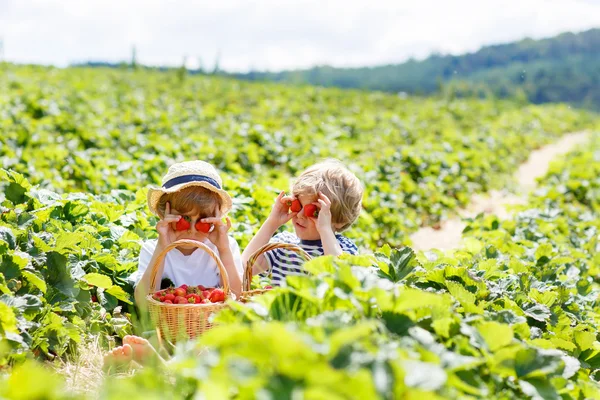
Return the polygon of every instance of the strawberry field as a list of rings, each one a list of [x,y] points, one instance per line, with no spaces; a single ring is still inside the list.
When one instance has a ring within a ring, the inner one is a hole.
[[[508,102],[401,97],[376,93],[244,83],[232,80],[141,71],[0,66],[0,390],[0,397],[20,399],[54,398],[249,398],[382,398],[386,399],[493,398],[600,399],[599,285],[600,141],[592,133],[590,144],[555,162],[525,206],[507,220],[485,215],[470,222],[461,248],[448,252],[412,253],[408,235],[422,226],[436,225],[467,204],[472,194],[513,185],[511,175],[532,151],[571,131],[599,129],[599,117],[561,105],[533,106]],[[70,377],[54,373],[57,363],[76,361],[92,341],[105,350],[119,344],[124,335],[149,329],[137,319],[129,277],[136,268],[141,241],[156,237],[156,219],[146,208],[146,186],[157,183],[172,162],[194,159],[208,160],[222,172],[224,185],[234,200],[232,233],[243,249],[266,216],[278,191],[289,189],[289,178],[308,165],[329,156],[342,160],[366,184],[363,213],[348,234],[360,244],[362,256],[315,259],[306,265],[312,276],[288,278],[288,286],[257,297],[248,304],[235,303],[217,316],[220,325],[195,342],[179,344],[167,365],[148,365],[131,374],[105,374],[94,392],[64,387]]]

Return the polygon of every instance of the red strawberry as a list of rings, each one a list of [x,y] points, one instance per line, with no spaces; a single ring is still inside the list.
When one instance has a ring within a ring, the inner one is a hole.
[[[174,303],[177,304],[188,304],[188,300],[184,297],[181,296],[177,296]]]
[[[208,304],[212,302],[208,299],[205,299],[201,301],[201,303],[206,304]]]
[[[297,199],[296,199],[292,201],[291,204],[290,210],[293,212],[297,212],[301,211],[302,207],[302,206],[299,200]]]
[[[268,290],[272,289],[272,286],[270,285],[268,285],[264,287],[264,289],[268,289]]]
[[[220,289],[215,289],[210,295],[209,300],[214,303],[221,302],[223,302],[225,299],[225,293]]]
[[[92,302],[98,302],[97,297],[94,295],[92,295],[91,298]]]
[[[206,290],[203,290],[201,294],[202,298],[204,299],[208,299],[210,295],[210,291]]]
[[[169,293],[164,296],[165,301],[174,301],[175,299],[175,295],[170,293]]]
[[[177,298],[177,296],[185,297],[186,293],[186,290],[182,288],[177,288],[176,290],[175,288],[174,294]]]
[[[190,229],[190,224],[191,220],[190,217],[186,216],[183,216],[177,221],[176,226],[176,230],[179,231],[184,231]]]
[[[195,304],[196,302],[196,301],[195,297],[191,296],[187,298],[188,303]]]
[[[202,292],[203,291],[207,289],[202,285],[198,285],[198,290],[199,288]]]
[[[187,290],[188,286],[189,285],[183,284],[179,287],[185,290]]]
[[[154,300],[158,300],[162,297],[159,292],[155,293],[154,293],[152,297]]]
[[[313,204],[309,204],[304,207],[304,213],[306,217],[314,218],[318,217],[318,215],[319,211],[317,206]]]
[[[164,303],[165,301],[166,303],[165,299],[164,295],[163,297],[162,295],[159,299],[159,301]]]
[[[172,304],[174,303],[170,300],[165,300],[164,303],[167,304]]]
[[[197,231],[205,233],[209,233],[209,232],[211,228],[212,224],[198,221],[197,223],[196,221],[195,227]]]

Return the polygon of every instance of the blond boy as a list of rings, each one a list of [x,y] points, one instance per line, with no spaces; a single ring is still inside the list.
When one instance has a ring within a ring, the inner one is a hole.
[[[276,199],[270,215],[248,245],[242,254],[242,260],[245,264],[250,256],[262,246],[269,242],[280,242],[294,244],[300,247],[312,256],[329,255],[337,256],[343,253],[358,254],[357,246],[349,239],[341,234],[353,224],[359,216],[362,205],[363,187],[358,178],[338,161],[330,160],[308,167],[293,183],[291,197],[281,192]],[[271,269],[273,285],[283,285],[286,276],[302,274],[302,259],[295,252],[285,249],[275,249],[259,257],[253,269],[254,275]],[[296,233],[282,232],[273,236],[278,229],[291,219]],[[318,210],[318,216],[306,215],[305,210],[313,204]],[[302,210],[292,212],[291,207],[293,200],[299,200]]]

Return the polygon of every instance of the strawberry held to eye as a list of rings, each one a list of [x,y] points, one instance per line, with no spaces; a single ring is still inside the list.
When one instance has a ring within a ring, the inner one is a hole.
[[[310,218],[314,218],[318,217],[319,210],[317,206],[313,204],[309,204],[304,207],[304,212],[305,216]]]
[[[176,230],[178,231],[182,231],[189,230],[191,225],[190,224],[191,220],[190,217],[186,216],[183,216],[177,221],[176,226]]]
[[[195,225],[196,230],[200,232],[207,233],[209,233],[212,225],[213,224],[197,221]]]
[[[297,199],[296,199],[292,201],[291,204],[290,210],[293,212],[299,212],[302,208],[302,206],[299,200]]]

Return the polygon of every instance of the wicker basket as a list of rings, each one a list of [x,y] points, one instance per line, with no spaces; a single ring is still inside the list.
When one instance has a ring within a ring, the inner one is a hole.
[[[311,256],[304,250],[296,245],[283,243],[268,243],[260,248],[254,253],[249,258],[245,268],[242,286],[242,291],[239,297],[240,302],[247,302],[252,296],[264,293],[270,289],[257,289],[251,290],[251,284],[253,276],[252,269],[259,257],[263,254],[269,251],[280,248],[295,251],[307,261],[311,259]]]
[[[228,275],[221,261],[214,251],[203,243],[196,241],[183,239],[172,243],[161,252],[152,268],[152,273],[150,287],[152,292],[147,296],[148,308],[151,319],[157,327],[159,332],[164,338],[173,343],[180,339],[186,339],[195,338],[212,327],[208,320],[213,313],[228,307],[225,303],[203,304],[166,304],[153,299],[152,295],[161,288],[157,287],[161,280],[158,276],[158,266],[164,259],[167,253],[174,248],[183,245],[193,246],[205,251],[215,260],[219,269],[226,301],[230,296],[230,291]]]

